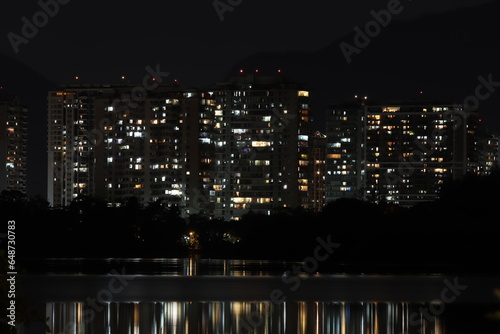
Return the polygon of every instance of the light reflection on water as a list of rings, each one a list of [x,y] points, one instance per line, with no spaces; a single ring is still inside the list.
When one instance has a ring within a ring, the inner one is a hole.
[[[429,317],[420,310],[430,305],[419,304],[374,302],[347,303],[343,302],[291,302],[276,304],[269,302],[178,302],[131,302],[109,303],[93,307],[81,302],[52,302],[45,305],[51,333],[60,334],[163,334],[170,333],[174,334],[201,333],[209,334],[244,333],[267,333],[278,334],[282,333],[325,334],[386,334],[415,333],[438,334],[444,333],[443,321],[438,317]]]
[[[275,334],[285,333],[324,334],[386,334],[415,333],[436,334],[456,332],[457,324],[476,323],[468,313],[453,314],[451,305],[437,301],[445,290],[445,300],[451,300],[450,286],[444,283],[445,277],[430,275],[416,276],[328,274],[309,276],[308,280],[300,280],[300,294],[294,297],[290,284],[279,278],[297,262],[246,260],[228,260],[185,258],[170,259],[50,259],[41,263],[36,275],[25,275],[25,290],[38,297],[47,319],[52,334],[189,334],[193,333],[216,334],[264,333]],[[468,287],[456,295],[457,299],[468,298],[476,303],[490,303],[497,280],[483,277],[475,278],[459,278],[457,285]],[[286,303],[277,304],[266,300],[274,289],[282,289],[289,298]],[[122,273],[126,284],[122,292],[116,279]],[[90,303],[87,296],[106,300],[103,304]],[[19,334],[41,334],[45,332],[27,330]],[[108,291],[113,294],[113,299],[100,292]],[[448,277],[447,282],[456,283],[456,278]],[[484,314],[473,319],[484,321]],[[109,276],[110,269],[115,270],[116,275]],[[233,278],[220,276],[256,276]],[[419,303],[432,300],[436,303]],[[335,283],[336,289],[328,288]],[[456,308],[462,309],[463,303]]]
[[[223,259],[205,259],[193,257],[187,258],[109,258],[101,259],[79,258],[24,259],[23,262],[31,268],[32,273],[40,272],[44,274],[104,274],[109,272],[110,268],[125,268],[127,273],[134,274],[162,275],[177,276],[200,276],[204,275],[219,276],[261,276],[280,275],[295,264],[301,265],[302,262],[259,260]]]

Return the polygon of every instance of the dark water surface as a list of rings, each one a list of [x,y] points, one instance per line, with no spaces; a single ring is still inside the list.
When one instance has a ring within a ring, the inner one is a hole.
[[[18,289],[40,307],[47,318],[51,333],[78,334],[94,334],[236,333],[337,333],[342,334],[437,333],[500,333],[500,277],[493,275],[448,275],[436,273],[423,275],[365,274],[325,274],[303,272],[295,275],[292,269],[304,265],[298,262],[230,260],[186,259],[56,259],[24,262],[30,273],[18,276]],[[20,329],[20,333],[31,334],[44,333],[38,325]]]

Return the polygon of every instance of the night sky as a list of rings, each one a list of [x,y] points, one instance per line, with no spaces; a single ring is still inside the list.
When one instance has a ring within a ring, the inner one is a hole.
[[[37,33],[20,44],[16,53],[8,37],[10,33],[22,35],[23,16],[32,22],[35,14],[41,10],[40,3],[50,0],[19,0],[2,4],[3,9],[0,13],[0,56],[10,57],[13,63],[26,65],[49,81],[58,84],[72,82],[77,74],[81,83],[117,83],[124,74],[130,82],[140,82],[146,73],[145,67],[159,65],[162,71],[168,72],[184,86],[204,88],[222,80],[246,59],[262,53],[302,53],[310,55],[330,47],[340,54],[339,40],[352,43],[354,26],[362,27],[373,18],[369,12],[386,9],[391,1],[314,0],[310,1],[218,0],[220,8],[230,5],[231,10],[219,15],[212,0],[198,1],[158,1],[146,0],[130,3],[113,0],[102,1],[60,0],[58,11],[41,24]],[[402,0],[399,6],[403,9],[392,19],[409,23],[431,14],[441,15],[471,6],[468,10],[493,1],[481,0]],[[360,60],[372,55],[363,50],[357,65],[349,64],[342,59],[331,59],[342,69],[359,65],[359,72],[363,74],[362,64],[378,65],[378,58]],[[498,66],[494,69],[472,70],[463,92],[474,92],[477,76],[496,72]],[[488,118],[494,130],[500,130],[500,104]],[[27,179],[32,192],[43,192],[44,181],[35,181],[32,172]],[[377,50],[377,43],[389,34],[392,24],[375,37],[367,49]],[[325,101],[338,99],[333,88],[330,96],[326,97],[315,113],[324,113]],[[12,83],[4,81],[17,73],[0,73],[0,84],[8,87]],[[36,127],[31,124],[31,138],[44,135],[39,131],[45,124]],[[319,78],[335,77],[336,71],[317,74]],[[310,80],[310,76],[298,74],[291,79]],[[456,69],[457,74],[466,69],[468,65],[464,64]],[[43,159],[43,149],[32,149]],[[265,59],[265,65],[275,64],[276,60]],[[31,165],[40,164],[39,159],[31,158]],[[425,85],[415,85],[414,90],[426,89]],[[314,88],[319,84],[315,82],[304,82]],[[369,88],[363,87],[362,94],[370,94]],[[2,66],[3,72],[17,67]],[[25,77],[25,83],[29,86],[31,78]],[[314,62],[314,58],[308,57],[308,62]],[[288,68],[291,74],[297,69]],[[347,90],[347,94],[359,92]],[[498,39],[491,44],[499,45]],[[259,67],[258,61],[251,62]],[[355,53],[353,63],[357,61]]]
[[[307,2],[278,0],[270,1],[260,0],[244,1],[230,0],[237,5],[234,10],[225,12],[221,21],[216,11],[212,0],[198,1],[158,1],[146,0],[131,3],[113,0],[102,1],[92,0],[81,1],[73,0],[64,5],[60,5],[59,12],[26,44],[19,45],[19,53],[15,54],[6,34],[12,32],[19,34],[23,24],[21,18],[25,16],[30,20],[40,7],[36,0],[19,0],[2,4],[3,9],[0,13],[0,24],[2,35],[0,42],[0,52],[23,62],[54,82],[67,82],[77,73],[85,82],[106,82],[113,81],[123,74],[138,80],[142,79],[145,66],[157,64],[181,79],[186,85],[199,86],[211,84],[219,80],[240,60],[258,52],[273,51],[313,51],[323,48],[339,38],[351,32],[356,25],[362,25],[370,19],[370,11],[386,8],[388,1],[354,1],[350,0],[334,1],[313,0]],[[461,6],[473,5],[488,2],[484,0],[426,0],[412,1],[401,1],[404,10],[396,19],[412,19],[425,14],[452,10]]]

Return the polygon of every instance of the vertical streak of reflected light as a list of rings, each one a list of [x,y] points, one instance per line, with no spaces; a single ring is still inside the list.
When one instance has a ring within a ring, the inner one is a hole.
[[[157,325],[159,334],[164,334],[164,323],[165,319],[164,312],[164,302],[159,302],[157,303],[158,313],[158,320],[159,324]]]
[[[48,318],[47,324],[51,330],[52,331],[53,331],[55,324],[56,315],[55,314],[55,303],[47,303],[46,308],[46,318]]]
[[[435,320],[435,334],[443,334],[442,329],[441,323],[441,319],[440,319],[436,317]]]
[[[139,304],[137,303],[133,303],[133,334],[139,334],[140,320],[140,315]]]
[[[320,327],[320,311],[319,302],[315,302],[315,333],[317,334],[321,334]]]
[[[82,320],[82,303],[76,303],[76,310],[75,308],[76,314],[76,326],[75,330],[77,334],[78,333],[81,332],[82,328],[80,327],[83,325]]]
[[[178,324],[178,303],[176,302],[171,302],[169,306],[169,312],[168,316],[170,325],[172,328],[172,332],[175,333],[177,332]]]
[[[111,304],[107,303],[109,304],[106,304],[106,309],[105,307],[106,313],[105,322],[106,334],[111,334]]]
[[[427,326],[426,319],[421,316],[421,333],[423,334],[427,334],[426,327]]]
[[[284,309],[283,314],[284,314],[283,325],[283,333],[286,333],[287,331],[287,325],[286,327],[287,321],[287,304],[285,301],[283,304]]]
[[[341,334],[347,334],[347,314],[346,303],[342,302],[341,304],[340,315],[340,328]]]
[[[218,334],[234,333],[239,330],[260,334],[283,334],[290,330],[297,334],[383,334],[417,333],[428,334],[445,334],[445,325],[443,319],[438,316],[431,319],[426,317],[422,310],[426,304],[412,304],[405,302],[359,302],[355,303],[343,302],[295,302],[276,305],[264,301],[244,302],[237,301],[227,302],[218,301],[200,302],[170,302],[149,302],[104,303],[102,316],[88,322],[87,306],[82,302],[47,303],[45,313],[48,319],[47,323],[52,333],[77,334],[97,333],[110,334],[171,334],[190,333],[190,330],[197,333]],[[290,318],[286,312],[292,312]],[[259,324],[255,326],[250,320]]]
[[[409,327],[410,309],[410,305],[409,303],[405,303],[405,314],[404,319],[405,321],[403,327],[403,332],[408,332],[410,327]]]
[[[226,333],[226,311],[225,313],[226,307],[226,303],[224,302],[222,302],[221,309],[222,310],[221,319],[222,329],[221,327],[222,333]]]
[[[298,317],[299,325],[298,327],[300,332],[298,333],[306,334],[307,332],[307,306],[305,302],[298,302],[298,312],[299,316]]]
[[[362,302],[361,301],[361,306],[360,323],[360,327],[361,333],[365,333],[365,312],[364,312],[366,305]]]
[[[266,323],[265,329],[265,333],[263,334],[272,334],[272,327],[273,325],[271,313],[269,311],[270,309],[268,304],[267,303],[263,303],[262,306],[262,310],[261,315],[267,314],[265,321]],[[264,309],[269,310],[266,312],[264,312]]]
[[[386,321],[388,329],[388,334],[393,333],[394,331],[392,327],[394,318],[393,308],[393,304],[389,302],[388,306],[387,321]]]
[[[75,334],[77,334],[78,324],[76,320],[77,320],[77,314],[78,302],[77,302],[72,303],[72,304],[69,320],[73,325],[71,328],[71,332]]]

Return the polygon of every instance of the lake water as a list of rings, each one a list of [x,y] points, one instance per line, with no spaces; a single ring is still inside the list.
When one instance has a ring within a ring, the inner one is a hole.
[[[304,333],[375,334],[424,333],[428,334],[455,333],[500,333],[500,278],[492,275],[452,276],[439,274],[413,275],[350,274],[305,272],[294,274],[292,269],[304,265],[299,262],[230,260],[187,259],[71,259],[24,261],[31,273],[18,276],[18,289],[26,296],[31,298],[47,318],[51,334],[121,334],[212,333],[216,334],[237,333]],[[19,329],[22,334],[40,334],[44,331],[38,326]]]

